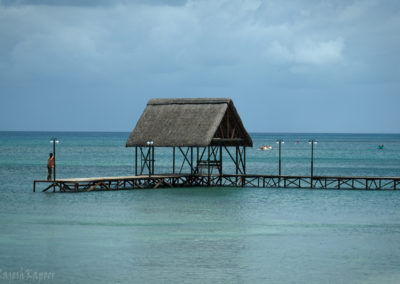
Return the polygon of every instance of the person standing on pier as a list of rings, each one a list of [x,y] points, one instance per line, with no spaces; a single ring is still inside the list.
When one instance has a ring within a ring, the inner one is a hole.
[[[48,175],[47,180],[52,180],[52,174],[55,163],[55,158],[53,154],[51,152],[49,155],[47,167],[48,169]]]

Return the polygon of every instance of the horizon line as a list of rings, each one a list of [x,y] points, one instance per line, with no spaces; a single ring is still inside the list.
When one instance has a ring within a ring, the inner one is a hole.
[[[133,131],[119,130],[54,130],[0,130],[0,132],[20,132],[43,133],[130,133]],[[367,134],[381,134],[396,135],[400,135],[400,132],[307,132],[283,132],[285,131],[279,132],[274,131],[270,132],[248,131],[249,134],[275,134],[279,135],[286,134],[356,134],[360,135]]]

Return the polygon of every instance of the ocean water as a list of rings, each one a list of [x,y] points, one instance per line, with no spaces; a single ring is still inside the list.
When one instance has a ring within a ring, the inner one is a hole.
[[[0,283],[256,283],[400,283],[400,191],[372,191],[240,188],[174,188],[69,194],[32,192],[33,180],[47,178],[46,163],[48,154],[51,150],[50,137],[58,137],[60,142],[57,146],[57,178],[77,177],[131,175],[134,170],[134,151],[124,146],[129,133],[78,133],[0,132]],[[310,174],[310,139],[317,139],[314,151],[314,174],[322,175],[400,176],[400,135],[302,134],[252,134],[254,148],[247,151],[247,169],[249,173],[278,174],[278,153],[276,140],[282,138],[286,141],[282,148],[282,174]],[[170,170],[171,150],[156,149],[156,172],[162,173]],[[265,144],[273,145],[272,151],[259,151],[258,147]],[[234,166],[226,162],[223,169],[228,172]],[[385,144],[385,150],[376,149],[379,144]]]

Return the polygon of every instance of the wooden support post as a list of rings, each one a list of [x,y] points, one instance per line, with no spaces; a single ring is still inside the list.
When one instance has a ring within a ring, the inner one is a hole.
[[[220,154],[220,184],[219,182],[220,186],[222,186],[222,182],[223,168],[223,155],[222,151],[223,151],[222,145],[220,145],[220,150],[219,148]]]
[[[151,159],[152,167],[151,166],[152,174],[153,175],[154,175],[155,161],[155,157],[154,152],[155,154],[155,149],[154,145],[151,145],[152,152],[151,157],[152,155]]]
[[[138,158],[137,156],[138,152],[138,148],[139,147],[135,146],[135,176],[139,175],[138,174],[137,168],[138,164]]]
[[[175,174],[175,147],[173,147],[173,174]]]
[[[238,166],[238,152],[239,146],[236,146],[235,149],[236,149],[235,153],[236,151],[235,156],[235,160],[236,176],[236,186],[238,183],[238,169],[239,171]]]
[[[236,146],[235,149],[235,161],[234,159],[235,167],[235,173],[237,177],[238,173],[238,146]]]
[[[199,148],[197,145],[196,158],[196,170],[198,174],[199,157]]]
[[[152,146],[148,145],[148,152],[146,158],[147,158],[148,166],[148,175],[150,178],[151,174],[151,147]]]
[[[247,147],[243,146],[243,152],[244,150],[243,155],[243,161],[244,159],[243,164],[243,171],[245,175],[246,173],[246,148]]]
[[[139,146],[140,154],[140,171],[139,175],[142,175],[143,173],[144,166],[143,165],[143,158],[144,156],[143,151],[141,146]]]
[[[208,177],[207,186],[210,186],[210,146],[207,146],[208,155],[207,160],[207,165]]]
[[[190,147],[191,155],[190,165],[191,169],[191,175],[195,174],[194,173],[193,162],[193,146]]]
[[[33,192],[36,192],[36,181],[34,181],[33,184]]]

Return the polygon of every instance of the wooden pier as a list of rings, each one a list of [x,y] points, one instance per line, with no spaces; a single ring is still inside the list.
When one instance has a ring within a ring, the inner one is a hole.
[[[133,176],[56,179],[54,170],[54,181],[40,180],[34,180],[32,191],[36,191],[37,184],[44,184],[42,191],[81,192],[104,190],[142,189],[147,188],[170,187],[242,187],[287,188],[335,189],[394,190],[399,189],[400,177],[357,177],[335,176],[314,176],[313,165],[313,149],[315,141],[311,140],[312,151],[310,176],[291,176],[281,175],[281,148],[279,148],[279,175],[270,175],[248,174],[246,170],[246,148],[253,147],[253,141],[244,126],[232,100],[227,98],[190,98],[186,99],[154,99],[150,100],[126,143],[126,147],[132,147],[135,152]],[[172,149],[171,164],[171,171],[167,174],[155,174],[156,149],[160,147]],[[228,163],[233,164],[234,168],[231,173],[226,173],[223,166]],[[283,140],[278,140],[280,147]]]
[[[109,177],[75,178],[69,179],[58,179],[54,181],[40,180],[35,180],[33,184],[33,192],[36,192],[38,184],[44,184],[44,188],[39,190],[43,192],[49,191],[56,192],[75,192],[106,191],[170,187],[248,187],[271,188],[303,188],[316,189],[381,190],[393,190],[400,189],[400,177],[367,177],[333,176],[290,176],[239,174],[209,175],[176,174],[168,174],[164,175],[149,175]]]

